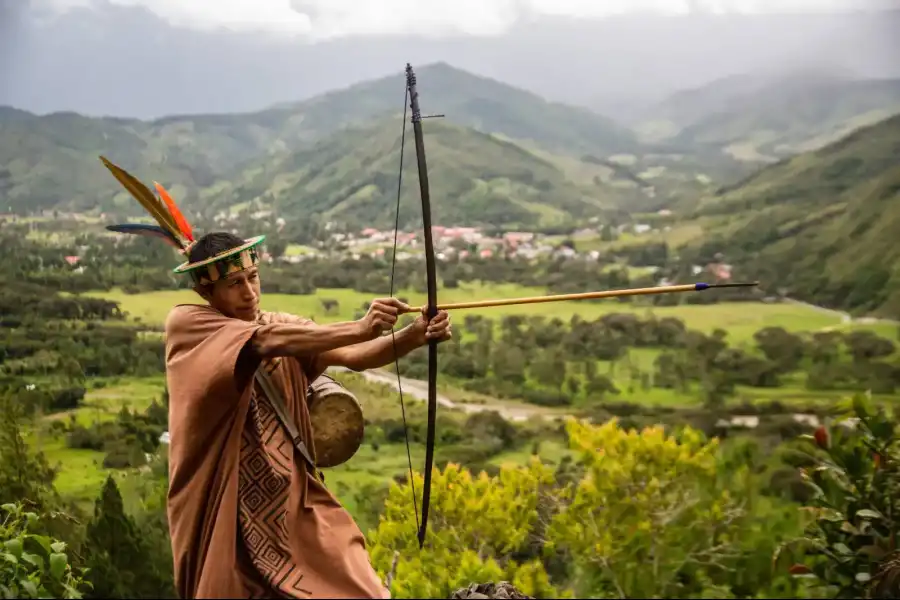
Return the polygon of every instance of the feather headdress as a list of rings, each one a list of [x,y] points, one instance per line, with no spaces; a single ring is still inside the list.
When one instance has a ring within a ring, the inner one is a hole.
[[[113,175],[156,221],[158,225],[128,223],[106,226],[111,231],[157,238],[172,246],[187,257],[195,241],[192,227],[167,191],[159,183],[153,182],[159,197],[158,199],[146,185],[101,155],[100,159]],[[259,263],[259,254],[257,246],[265,240],[265,235],[247,239],[243,245],[229,249],[211,257],[193,263],[189,260],[175,268],[173,272],[189,274],[197,284],[209,284]]]
[[[159,183],[153,182],[162,201],[154,195],[150,189],[133,176],[101,155],[100,159],[113,175],[156,221],[158,226],[128,223],[107,226],[108,230],[118,232],[159,238],[185,254],[194,242],[193,229],[166,190]]]

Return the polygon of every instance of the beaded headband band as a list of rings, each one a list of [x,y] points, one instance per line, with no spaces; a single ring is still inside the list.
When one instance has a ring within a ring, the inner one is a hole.
[[[245,241],[243,245],[225,251],[207,259],[194,263],[186,262],[173,269],[175,273],[188,273],[196,285],[206,285],[211,284],[232,274],[251,268],[259,263],[259,255],[257,246],[265,240],[265,236],[261,235]]]

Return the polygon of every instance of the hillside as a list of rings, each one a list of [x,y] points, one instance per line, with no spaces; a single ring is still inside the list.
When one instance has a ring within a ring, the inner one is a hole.
[[[475,75],[441,62],[416,68],[417,84],[424,114],[442,113],[449,122],[470,127],[486,133],[498,133],[515,140],[532,141],[557,152],[611,154],[636,151],[638,146],[633,134],[629,129],[584,108],[546,101],[537,95],[492,79]],[[357,84],[304,102],[280,107],[303,114],[310,130],[325,136],[346,123],[359,123],[386,113],[402,113],[403,74]]]
[[[109,177],[96,160],[100,153],[114,158],[143,180],[166,181],[176,195],[190,207],[200,188],[219,185],[248,163],[275,153],[302,149],[349,126],[359,126],[402,111],[403,74],[399,69],[396,75],[356,85],[305,101],[245,114],[172,116],[152,121],[111,118],[90,118],[72,113],[59,113],[43,116],[0,106],[0,192],[3,209],[21,212],[48,209],[86,210],[96,208],[130,207],[128,197],[108,185]],[[417,69],[423,111],[446,114],[447,122],[501,134],[512,139],[530,140],[554,152],[608,154],[637,151],[637,144],[631,131],[585,109],[550,103],[531,93],[439,63]]]
[[[97,158],[101,154],[113,157],[144,181],[157,180],[168,182],[175,197],[185,197],[189,191],[216,184],[241,164],[257,156],[268,147],[277,147],[273,132],[277,130],[278,122],[266,123],[264,119],[240,115],[146,122],[136,120],[87,117],[73,113],[58,113],[42,116],[0,106],[0,205],[2,209],[20,213],[50,209],[79,211],[120,207],[131,211],[133,202],[122,189],[109,185],[110,177]]]
[[[764,169],[744,181],[700,202],[693,215],[705,228],[702,252],[705,256],[722,249],[730,261],[749,267],[771,292],[782,287],[793,297],[859,312],[900,316],[900,185],[900,114],[859,130],[819,150],[794,157]]]
[[[425,140],[434,223],[445,225],[498,225],[517,227],[558,224],[574,218],[589,218],[626,201],[628,191],[604,185],[584,187],[573,184],[553,162],[541,158],[508,141],[467,128],[435,120],[424,122]],[[389,119],[363,127],[347,129],[303,149],[273,156],[249,168],[231,184],[209,191],[202,203],[223,211],[251,202],[255,210],[271,209],[288,219],[314,218],[370,226],[394,227],[400,143],[399,119]],[[421,214],[414,144],[410,128],[407,139],[401,202],[401,226],[421,227]]]
[[[777,76],[743,75],[718,80],[700,88],[683,91],[646,110],[636,127],[645,139],[690,148],[716,148],[737,160],[754,163],[773,162],[786,156],[816,149],[843,137],[857,128],[877,122],[900,111],[900,80],[859,80],[811,71],[799,71]]]

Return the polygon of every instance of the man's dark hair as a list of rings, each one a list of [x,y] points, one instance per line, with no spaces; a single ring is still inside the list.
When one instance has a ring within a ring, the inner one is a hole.
[[[188,257],[191,263],[205,260],[233,248],[243,245],[246,240],[229,232],[210,232],[199,238],[196,243],[190,251]]]

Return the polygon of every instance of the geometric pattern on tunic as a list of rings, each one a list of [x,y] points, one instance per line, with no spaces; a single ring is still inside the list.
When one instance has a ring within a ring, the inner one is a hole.
[[[310,597],[313,592],[303,587],[303,574],[293,562],[288,541],[286,517],[294,459],[293,445],[267,397],[259,390],[254,382],[248,415],[243,429],[239,465],[239,489],[238,494],[240,531],[252,564],[271,588],[258,597],[272,597],[273,593],[288,598]],[[271,374],[277,366],[277,362],[264,361],[264,367]]]

